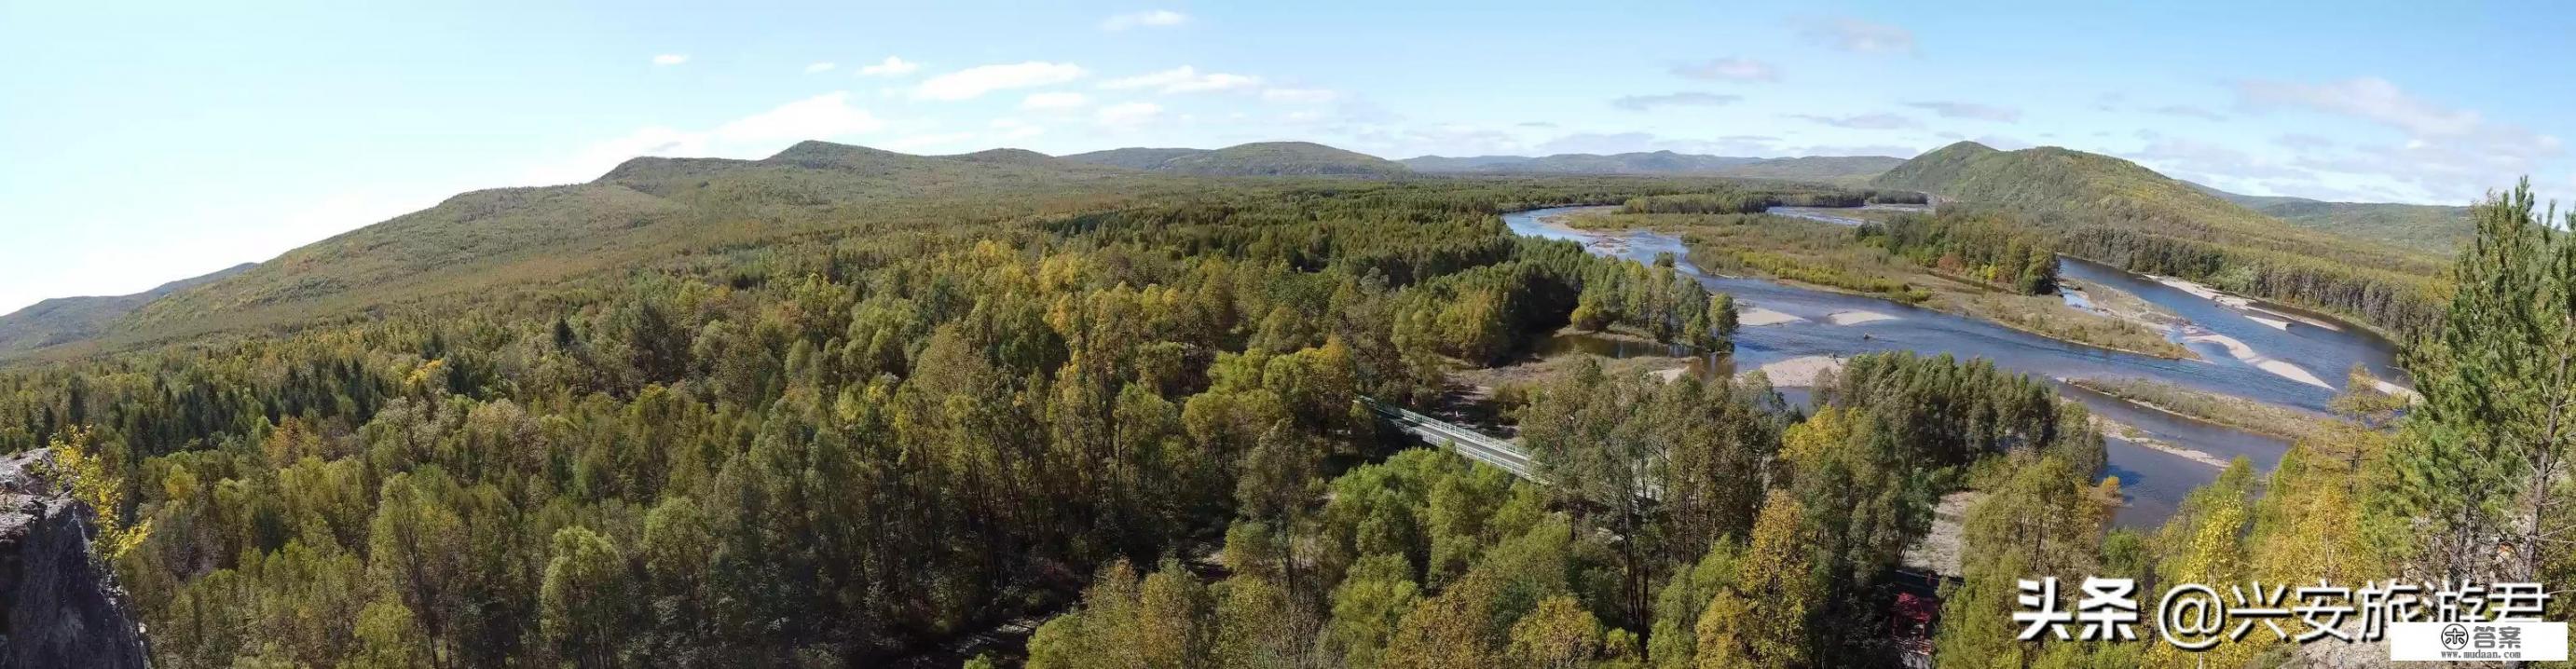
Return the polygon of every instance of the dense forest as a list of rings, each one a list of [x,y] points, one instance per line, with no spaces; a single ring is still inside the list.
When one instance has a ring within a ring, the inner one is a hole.
[[[2042,236],[2012,224],[1970,214],[1945,212],[1937,215],[1903,215],[1882,223],[1863,224],[1856,233],[1862,240],[1949,276],[1999,286],[2024,294],[2041,295],[2056,293],[2057,257]]]
[[[2049,463],[2059,484],[2082,487],[2103,462],[2103,445],[2080,407],[2060,404],[2045,383],[2000,372],[1987,363],[1886,353],[1856,359],[1812,416],[1800,417],[1762,383],[1609,377],[1593,366],[1538,390],[1518,419],[1548,484],[1529,484],[1444,453],[1416,450],[1346,472],[1329,484],[1324,504],[1227,534],[1221,579],[1203,585],[1186,565],[1168,560],[1142,581],[1127,563],[1107,567],[1074,611],[1048,623],[1031,642],[1031,667],[1456,667],[1535,666],[1691,667],[1888,665],[1897,661],[1894,572],[1907,546],[1929,529],[1932,503],[1973,471]],[[2099,518],[2071,518],[2068,526],[2099,532]]]
[[[2038,380],[1972,361],[1889,352],[1847,360],[1806,407],[1793,407],[1761,377],[1662,380],[1585,368],[1541,384],[1510,414],[1545,483],[1525,481],[1384,432],[1355,399],[1426,405],[1445,394],[1450,371],[1507,360],[1563,326],[1628,329],[1705,352],[1728,351],[1735,305],[1672,271],[1509,234],[1495,214],[1540,205],[1700,201],[1666,195],[1745,192],[1705,182],[1628,179],[1151,182],[1126,196],[1044,183],[1027,202],[990,205],[960,182],[996,190],[1042,165],[946,173],[929,189],[868,165],[804,158],[631,164],[602,185],[460,197],[465,206],[334,239],[306,253],[347,253],[438,238],[437,226],[500,221],[517,233],[599,241],[617,222],[562,233],[513,205],[561,196],[658,199],[632,228],[665,236],[613,250],[632,264],[554,267],[332,312],[333,284],[267,270],[143,314],[162,324],[229,301],[308,308],[318,319],[223,321],[221,331],[0,371],[0,449],[57,448],[103,511],[103,547],[149,628],[157,661],[167,667],[886,666],[1015,619],[1043,618],[1024,659],[1039,667],[1814,667],[1892,664],[1901,653],[1898,567],[1945,495],[1970,494],[1959,583],[1944,587],[1934,655],[1944,666],[2235,666],[2296,651],[2258,636],[2197,656],[2159,645],[2012,641],[2013,581],[2038,575],[2129,575],[2154,583],[2356,580],[2391,573],[2566,580],[2576,557],[2542,539],[2564,530],[2569,370],[2576,241],[2539,220],[2527,191],[2492,202],[2415,359],[2423,405],[2361,391],[2336,402],[2349,419],[2298,443],[2266,480],[2240,461],[2154,533],[2104,531],[2119,494],[2093,420]],[[2005,234],[1944,215],[1873,232],[1894,252],[2006,263],[1979,235]],[[2540,546],[2497,564],[2498,546]]]
[[[1284,535],[1313,509],[1321,476],[1383,443],[1352,400],[1364,394],[1399,402],[1432,397],[1448,368],[1509,354],[1568,322],[1584,295],[1622,295],[1603,323],[1655,332],[1692,346],[1722,348],[1727,303],[1669,272],[1507,234],[1493,212],[1534,203],[1619,201],[1593,182],[1471,182],[1431,185],[1269,185],[988,224],[934,224],[897,234],[806,235],[558,283],[422,299],[350,318],[0,373],[0,447],[89,452],[123,492],[114,515],[136,529],[115,559],[167,666],[389,666],[873,664],[1051,605],[1107,563],[1149,565],[1268,521]]]

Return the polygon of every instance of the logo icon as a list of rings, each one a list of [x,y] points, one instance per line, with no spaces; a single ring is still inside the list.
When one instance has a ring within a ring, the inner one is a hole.
[[[2452,624],[2444,627],[2441,638],[2443,646],[2450,650],[2459,650],[2465,648],[2468,642],[2468,634],[2465,626],[2458,624]]]

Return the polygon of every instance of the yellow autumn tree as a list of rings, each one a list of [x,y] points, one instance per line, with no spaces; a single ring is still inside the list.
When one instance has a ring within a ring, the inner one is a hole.
[[[124,488],[103,459],[94,449],[91,432],[86,428],[75,428],[67,434],[55,437],[48,446],[51,454],[50,477],[66,484],[73,498],[90,507],[97,530],[95,554],[108,561],[116,560],[140,544],[152,531],[149,519],[128,528],[123,522],[121,512],[125,496]]]
[[[1756,521],[1747,551],[1741,559],[1738,582],[1715,595],[1700,617],[1695,629],[1698,664],[1702,669],[1781,668],[1803,666],[1807,659],[1807,611],[1819,594],[1813,584],[1811,545],[1804,523],[1802,505],[1788,492],[1774,489],[1768,497]]]
[[[2157,565],[2158,583],[2168,585],[2197,584],[2206,585],[2225,599],[2232,586],[2252,587],[2252,575],[2241,540],[2251,520],[2252,464],[2240,456],[2213,482],[2191,493],[2173,518],[2160,530],[2156,541],[2166,549]],[[2257,629],[2236,642],[2223,640],[2205,651],[2192,652],[2167,643],[2154,643],[2144,660],[2143,666],[2179,669],[2203,667],[2241,667],[2263,652],[2273,639],[2270,631]],[[2153,616],[2152,604],[2142,613]]]

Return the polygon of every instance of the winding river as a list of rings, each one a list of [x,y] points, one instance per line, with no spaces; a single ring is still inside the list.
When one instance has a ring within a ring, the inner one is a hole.
[[[1865,353],[1900,350],[1993,360],[1998,367],[2052,379],[2138,377],[2310,411],[2322,411],[2344,383],[2345,370],[2358,363],[2382,378],[2403,379],[2394,364],[2395,346],[2367,332],[2285,306],[2256,302],[2235,308],[2181,287],[2082,260],[2063,259],[2060,276],[2131,292],[2188,320],[2168,335],[2200,355],[2203,360],[2173,360],[2107,350],[2043,337],[1984,321],[1873,298],[1791,286],[1763,279],[1717,276],[1689,263],[1680,239],[1653,231],[1592,232],[1563,227],[1546,219],[1577,208],[1552,208],[1505,214],[1505,222],[1516,234],[1580,242],[1597,254],[1649,262],[1660,252],[1686,259],[1675,264],[1712,290],[1734,294],[1740,308],[1766,310],[1795,318],[1743,327],[1736,339],[1735,365],[1744,369],[1804,356],[1846,357]],[[2159,525],[2189,491],[2215,478],[2219,469],[2201,461],[2120,438],[2109,439],[2109,475],[2119,477],[2130,502],[2115,515],[2122,526]],[[2288,448],[2283,440],[2187,419],[2062,384],[2061,392],[2105,418],[2132,427],[2149,439],[2225,459],[2243,456],[2268,470]],[[1893,317],[1873,320],[1849,317],[1864,312]],[[2283,362],[2313,378],[2283,371]]]

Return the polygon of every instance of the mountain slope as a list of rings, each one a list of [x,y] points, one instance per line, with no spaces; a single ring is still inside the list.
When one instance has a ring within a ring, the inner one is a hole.
[[[2350,315],[2391,330],[2408,331],[2432,322],[2446,260],[2439,256],[2291,225],[2122,159],[2050,146],[2005,152],[1971,142],[1961,142],[1917,157],[1870,181],[1871,187],[1929,192],[1953,203],[1944,209],[1997,208],[2055,236],[2058,251],[2139,272],[2174,275],[2210,282],[2232,291]]]
[[[252,267],[253,263],[242,264],[197,277],[170,282],[146,291],[129,295],[72,297],[48,299],[7,315],[0,315],[0,357],[95,336],[112,322],[153,301],[175,292],[241,273]]]
[[[2295,197],[2242,195],[2192,183],[2196,188],[2239,205],[2302,227],[2355,238],[2372,240],[2435,253],[2452,253],[2475,234],[2469,207],[2388,203],[2334,202]]]
[[[1127,148],[1061,156],[1063,160],[1149,171],[1222,176],[1351,176],[1388,177],[1406,174],[1413,171],[1401,164],[1373,156],[1308,142],[1259,142],[1211,150],[1160,148]]]
[[[2114,221],[2153,234],[2311,252],[2335,241],[2329,236],[2294,227],[2123,159],[2051,146],[2002,152],[1974,142],[1960,142],[1913,159],[1869,181],[1872,187],[1921,191],[1954,200],[2076,215],[2090,219]]]
[[[1090,202],[1179,187],[1127,188],[1094,184],[1147,179],[1138,173],[1005,149],[937,158],[820,142],[804,142],[762,160],[647,158],[629,160],[594,182],[550,187],[493,189],[460,194],[431,208],[367,226],[286,253],[270,262],[151,301],[101,333],[119,344],[232,327],[286,323],[416,298],[576,276],[678,256],[691,249],[723,248],[821,229],[883,225],[932,210],[955,220],[995,220],[1041,213],[1068,201]]]
[[[1783,158],[1760,158],[1683,154],[1667,151],[1610,154],[1558,154],[1540,157],[1504,156],[1446,157],[1433,155],[1407,159],[1400,162],[1421,172],[1533,173],[1548,174],[1693,174],[1733,177],[1844,183],[1858,183],[1904,162],[1901,158],[1878,156],[1818,156]]]

